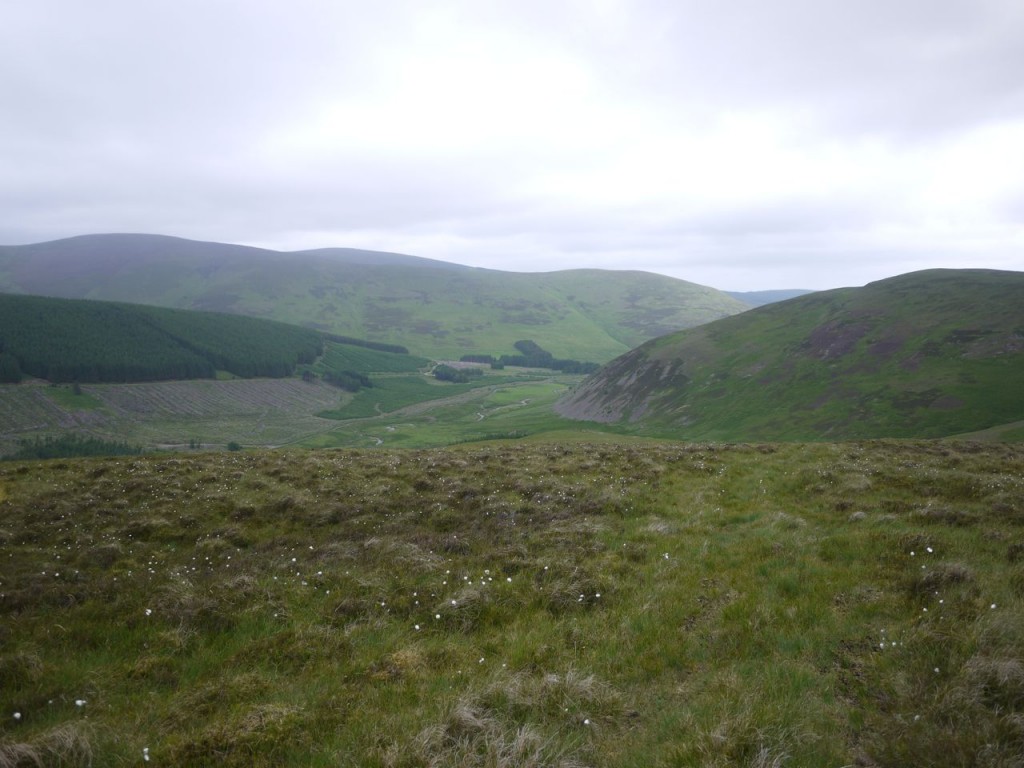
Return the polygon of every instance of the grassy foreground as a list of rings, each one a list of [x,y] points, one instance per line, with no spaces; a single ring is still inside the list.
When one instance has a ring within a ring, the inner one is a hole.
[[[421,766],[877,766],[1020,765],[1024,737],[1024,446],[895,442],[745,446],[604,442],[482,444],[447,450],[264,452],[0,464],[0,765]]]

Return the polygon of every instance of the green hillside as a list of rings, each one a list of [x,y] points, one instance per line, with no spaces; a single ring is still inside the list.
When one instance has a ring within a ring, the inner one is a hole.
[[[290,375],[298,364],[311,363],[323,350],[323,337],[315,331],[263,320],[205,312],[196,312],[105,302],[0,294],[0,378],[7,382],[18,381],[22,375],[58,382],[124,382],[203,378],[212,378],[219,369],[241,377],[280,377]]]
[[[331,249],[291,253],[146,235],[96,235],[25,246],[0,246],[0,291],[110,300],[265,317],[332,333],[406,346],[411,352],[436,359],[457,359],[466,354],[513,354],[516,340],[531,339],[558,357],[604,362],[656,336],[744,311],[750,306],[721,292],[680,280],[646,273],[591,270],[545,273],[514,273],[465,267],[416,257],[343,249]]]
[[[556,410],[564,416],[595,421],[629,423],[642,432],[692,439],[839,439],[890,436],[936,437],[979,430],[1024,419],[1024,274],[982,270],[931,270],[881,281],[867,286],[811,294],[659,338],[611,362],[558,404]]]
[[[489,445],[430,451],[267,451],[0,464],[0,766],[105,766],[465,768],[700,766],[1014,766],[1020,764],[1024,710],[1024,447],[947,442],[757,445],[617,443],[595,442]]]

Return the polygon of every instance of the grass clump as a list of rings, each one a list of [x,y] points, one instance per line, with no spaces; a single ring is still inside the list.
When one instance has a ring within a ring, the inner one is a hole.
[[[623,717],[621,698],[615,690],[594,678],[571,669],[562,675],[550,673],[544,675],[502,674],[487,682],[478,690],[467,691],[452,704],[439,723],[429,726],[403,745],[392,744],[385,754],[385,765],[394,768],[401,766],[477,766],[491,768],[554,766],[568,768],[592,763],[598,731],[615,726]]]
[[[71,768],[91,766],[93,762],[93,749],[88,727],[78,724],[62,724],[39,734],[31,741],[0,743],[0,768],[21,768],[25,766],[40,766],[57,765]]]

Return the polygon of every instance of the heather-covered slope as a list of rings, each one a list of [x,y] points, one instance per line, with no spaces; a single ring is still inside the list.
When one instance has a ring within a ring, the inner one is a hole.
[[[978,430],[1024,419],[1024,274],[984,270],[931,270],[880,281],[867,286],[815,293],[656,339],[609,363],[556,405],[559,414],[585,420],[631,423],[640,430],[686,438],[745,439],[837,439],[891,436],[935,437]]]

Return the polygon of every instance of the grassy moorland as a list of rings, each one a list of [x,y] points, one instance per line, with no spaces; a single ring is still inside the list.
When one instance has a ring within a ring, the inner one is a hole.
[[[1024,747],[1024,447],[995,444],[903,442],[761,445],[634,443],[594,442],[490,444],[444,450],[255,452],[3,464],[0,473],[0,765],[391,766],[1013,766]]]

